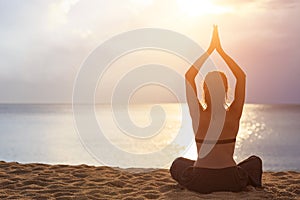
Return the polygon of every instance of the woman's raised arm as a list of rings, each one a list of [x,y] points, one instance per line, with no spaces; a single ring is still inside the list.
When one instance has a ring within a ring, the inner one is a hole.
[[[232,58],[227,54],[225,52],[221,46],[217,26],[216,29],[216,33],[215,37],[217,41],[216,49],[217,51],[224,60],[234,75],[236,79],[236,82],[234,99],[232,103],[229,108],[230,112],[232,112],[238,116],[239,117],[241,116],[244,103],[245,99],[245,92],[246,76],[244,72]]]
[[[196,112],[199,110],[203,112],[203,108],[199,101],[198,97],[197,96],[197,91],[195,82],[195,78],[204,63],[210,55],[214,50],[216,46],[214,38],[212,38],[210,45],[207,51],[195,61],[195,62],[188,70],[185,74],[186,86],[186,93],[187,101],[192,118],[194,119],[193,117],[196,117],[200,114]]]

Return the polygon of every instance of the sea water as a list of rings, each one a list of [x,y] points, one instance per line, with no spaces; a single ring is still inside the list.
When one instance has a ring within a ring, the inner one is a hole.
[[[102,165],[88,149],[93,145],[97,145],[101,148],[101,141],[87,144],[82,140],[86,135],[89,129],[78,131],[73,114],[72,105],[21,104],[0,104],[0,160],[7,161],[14,161],[22,163],[30,163],[35,162],[53,164],[70,164],[75,165],[79,164]],[[240,124],[240,128],[235,148],[234,159],[238,162],[246,158],[251,155],[256,155],[261,157],[263,161],[263,167],[265,171],[272,171],[293,170],[300,171],[300,120],[300,105],[275,105],[245,104]],[[108,140],[112,143],[115,148],[133,155],[138,154],[142,156],[160,150],[173,141],[180,129],[189,137],[193,136],[191,125],[188,114],[177,108],[188,106],[182,104],[163,104],[159,105],[165,110],[165,120],[163,125],[157,133],[151,137],[139,139],[131,139],[138,136],[133,136],[127,133],[120,131],[122,124],[116,125],[116,119],[114,115],[122,116],[128,109],[122,107],[113,109],[115,112],[113,116],[111,106],[105,105],[96,105],[95,114],[100,126],[104,129],[103,133]],[[129,113],[130,119],[136,126],[147,127],[154,119],[159,119],[163,116],[151,116],[151,107],[154,105],[146,104],[141,104],[137,105],[130,105]],[[181,146],[179,150],[175,148],[169,157],[183,156],[194,160],[197,156],[195,143],[191,140],[191,145]],[[150,164],[160,159],[157,155],[153,160],[149,160],[147,167],[154,167]],[[183,115],[188,120],[184,122]],[[128,167],[121,164],[120,167]],[[122,157],[117,159],[122,161]],[[109,148],[106,154],[109,154]],[[117,155],[111,155],[112,158]]]

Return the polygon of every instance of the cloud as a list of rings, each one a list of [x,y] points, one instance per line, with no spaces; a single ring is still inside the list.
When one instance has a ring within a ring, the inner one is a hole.
[[[299,1],[297,0],[284,0],[286,1],[278,0],[268,0],[270,1],[266,1],[263,5],[262,3],[262,7],[266,8],[267,9],[292,9],[299,6]]]
[[[217,4],[224,5],[229,5],[235,7],[253,6],[253,5],[259,8],[270,9],[282,9],[293,8],[300,5],[298,0],[256,0],[214,0],[213,2]]]

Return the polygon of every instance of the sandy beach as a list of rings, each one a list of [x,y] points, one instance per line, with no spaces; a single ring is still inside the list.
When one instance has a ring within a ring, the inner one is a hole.
[[[14,162],[9,163],[0,161],[0,199],[129,199],[225,199],[296,199],[300,197],[300,172],[287,171],[283,172],[265,172],[263,175],[263,188],[256,188],[249,186],[243,191],[238,193],[226,192],[217,192],[209,194],[200,194],[180,188],[177,184],[171,177],[167,169],[143,170],[139,170],[139,174],[131,172],[138,169],[123,169],[107,167],[106,166],[98,167],[83,165],[74,166],[64,165],[28,164],[21,164]]]

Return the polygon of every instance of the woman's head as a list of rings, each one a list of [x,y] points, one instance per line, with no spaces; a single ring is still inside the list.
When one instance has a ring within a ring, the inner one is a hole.
[[[228,82],[226,76],[223,72],[219,71],[211,71],[213,72],[209,72],[205,77],[203,85],[203,99],[205,104],[207,105],[211,100],[209,102],[209,97],[212,98],[215,98],[216,102],[226,103],[227,99],[228,86]]]

